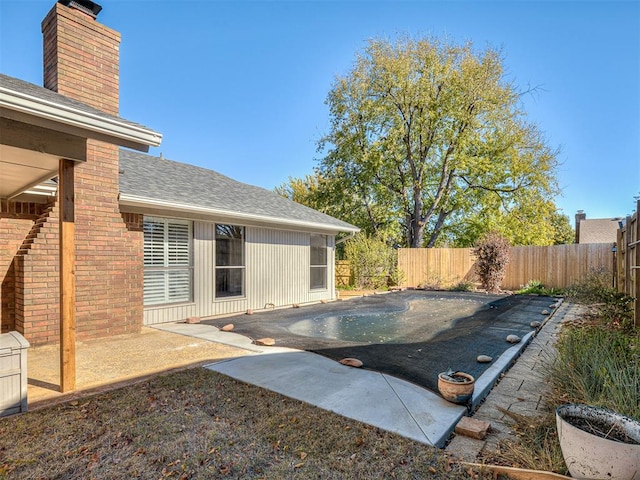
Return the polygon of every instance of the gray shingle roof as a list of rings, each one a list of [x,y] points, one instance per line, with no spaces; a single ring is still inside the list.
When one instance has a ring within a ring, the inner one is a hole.
[[[131,151],[120,149],[120,194],[136,196],[149,200],[202,208],[231,215],[237,214],[261,217],[261,222],[274,223],[294,223],[315,225],[325,230],[348,232],[357,231],[357,227],[287,199],[269,190],[239,182],[212,170]]]
[[[108,114],[100,110],[83,103],[75,100],[43,87],[0,73],[0,87],[43,100],[60,106],[74,109],[106,119],[114,120],[129,126],[151,130],[146,127],[137,123],[124,119],[120,117]]]

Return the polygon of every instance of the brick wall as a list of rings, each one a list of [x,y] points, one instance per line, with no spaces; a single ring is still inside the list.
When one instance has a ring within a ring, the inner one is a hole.
[[[140,331],[143,315],[143,234],[139,226],[140,216],[120,214],[118,202],[118,146],[89,139],[87,146],[87,161],[74,166],[76,274],[76,335],[79,340]],[[120,35],[81,12],[56,3],[43,22],[45,87],[115,115],[118,111],[118,55]],[[59,341],[59,263],[58,209],[54,207],[27,254],[16,257],[14,264],[16,289],[15,302],[15,326],[34,345]]]
[[[15,329],[15,285],[14,258],[24,239],[33,225],[33,221],[28,219],[6,218],[0,218],[0,230],[1,234],[0,243],[0,329],[2,333]]]

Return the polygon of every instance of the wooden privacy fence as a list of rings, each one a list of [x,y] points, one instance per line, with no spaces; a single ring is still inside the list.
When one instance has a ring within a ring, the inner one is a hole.
[[[335,267],[336,287],[343,287],[352,285],[353,281],[353,278],[350,261],[346,260],[337,260]]]
[[[614,261],[613,244],[570,244],[542,247],[512,247],[510,251],[510,260],[502,288],[515,291],[530,281],[539,281],[548,288],[563,288],[579,282],[589,271],[597,269],[611,272],[612,286],[614,279]],[[475,259],[471,248],[434,248],[408,249],[398,250],[398,265],[405,278],[402,287],[448,287],[461,282],[477,282],[478,278],[474,270]]]
[[[640,222],[638,216],[638,212],[640,212],[640,200],[638,200],[635,215],[627,217],[622,228],[618,230],[617,243],[617,260],[616,264],[617,284],[618,291],[625,293],[635,298],[634,307],[634,319],[636,327],[640,327]]]

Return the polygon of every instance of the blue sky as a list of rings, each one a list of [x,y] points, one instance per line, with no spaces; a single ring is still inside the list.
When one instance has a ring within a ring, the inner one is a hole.
[[[345,74],[369,38],[391,38],[404,35],[445,37],[455,42],[472,41],[477,48],[489,46],[502,49],[507,76],[523,89],[538,86],[537,93],[523,99],[529,116],[546,134],[550,145],[561,147],[558,177],[563,193],[555,202],[572,220],[577,209],[584,209],[588,218],[625,216],[635,209],[634,196],[640,195],[640,1],[384,1],[262,1],[258,2],[103,0],[98,21],[122,33],[120,115],[159,131],[165,136],[162,145],[149,153],[213,169],[241,181],[271,189],[293,177],[310,174],[317,162],[316,142],[329,128],[328,110],[324,102],[336,75]],[[40,24],[55,0],[0,0],[0,72],[42,85],[42,44]]]

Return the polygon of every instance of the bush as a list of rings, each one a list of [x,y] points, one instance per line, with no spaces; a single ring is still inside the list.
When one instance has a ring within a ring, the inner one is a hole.
[[[633,297],[618,291],[612,287],[611,271],[605,268],[591,270],[580,284],[574,285],[566,289],[565,294],[572,302],[597,305],[597,316],[603,324],[627,331],[632,331],[634,327],[633,314]]]
[[[530,294],[551,296],[560,294],[562,290],[551,288],[546,288],[540,281],[536,280],[530,280],[527,284],[522,287],[514,293],[519,294]]]
[[[456,284],[450,287],[451,292],[452,291],[465,292],[470,292],[475,290],[475,285],[471,282],[465,281],[461,281]]]
[[[506,267],[509,261],[510,245],[508,240],[495,232],[490,232],[477,244],[473,251],[477,257],[476,270],[480,279],[482,287],[489,292],[498,292],[502,281],[506,272]]]
[[[367,237],[364,233],[360,233],[345,243],[345,256],[351,262],[356,286],[358,288],[374,289],[385,288],[391,284],[396,284],[402,280],[402,276],[397,267],[397,253],[382,240],[374,237]]]

